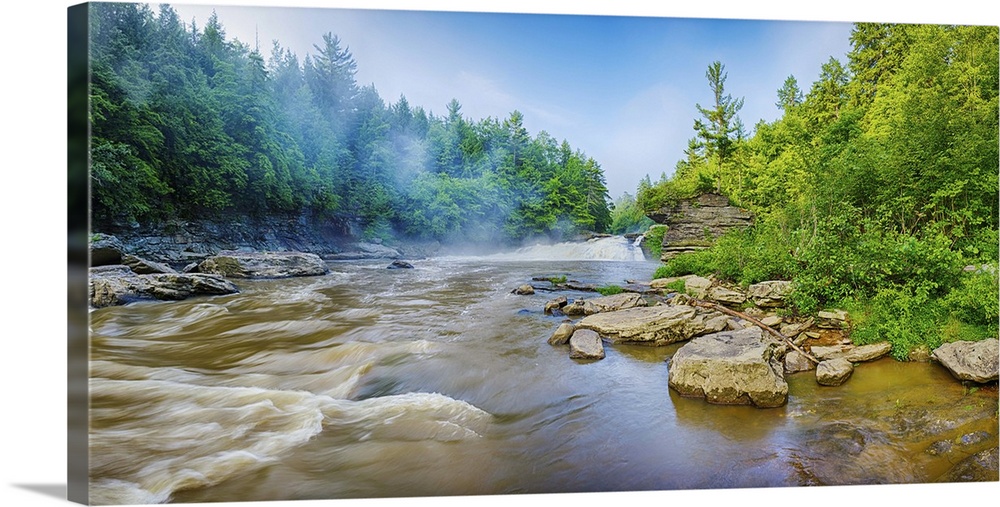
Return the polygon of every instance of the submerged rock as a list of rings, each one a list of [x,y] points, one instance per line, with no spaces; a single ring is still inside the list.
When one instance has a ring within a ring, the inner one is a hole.
[[[754,405],[763,408],[783,406],[787,401],[788,387],[784,379],[782,360],[785,352],[784,346],[765,337],[759,327],[752,327],[743,330],[714,333],[696,338],[679,349],[670,361],[668,377],[668,385],[683,396],[704,397],[709,403]]]
[[[993,447],[992,448],[981,451],[961,461],[940,477],[936,482],[977,482],[996,481],[1000,480],[1000,449]]]
[[[577,323],[577,327],[595,331],[613,343],[633,343],[660,346],[691,339],[697,336],[721,331],[727,327],[728,316],[716,311],[683,305],[663,305],[650,307],[639,307],[587,316]]]
[[[589,360],[602,359],[605,357],[605,353],[601,337],[596,332],[586,329],[577,329],[573,333],[569,340],[570,348],[570,358],[577,359],[591,359]]]
[[[279,278],[323,275],[329,273],[329,269],[321,258],[314,254],[298,252],[253,252],[223,251],[217,255],[206,259],[199,264],[198,269],[200,273],[216,274],[231,278]]]
[[[974,342],[962,341],[943,344],[932,352],[932,358],[936,360],[946,368],[958,379],[984,383],[998,380],[998,364],[1000,360],[998,356],[1000,340],[993,338]]]
[[[410,263],[405,261],[399,260],[394,260],[386,269],[414,269],[414,266]]]
[[[588,299],[580,299],[576,300],[572,303],[562,307],[562,311],[567,315],[591,315],[603,312],[612,312],[624,309],[646,306],[645,300],[642,299],[641,295],[634,293],[622,293],[619,294]]]
[[[138,274],[131,271],[126,265],[92,268],[90,274],[90,305],[96,307],[102,307],[120,305],[142,299],[165,300],[179,300],[198,295],[217,295],[230,294],[240,292],[236,286],[221,276],[201,273],[180,274],[176,273]]]

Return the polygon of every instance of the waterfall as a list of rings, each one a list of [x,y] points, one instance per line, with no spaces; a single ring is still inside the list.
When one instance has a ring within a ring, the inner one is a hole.
[[[638,241],[632,242],[621,236],[612,236],[591,239],[585,242],[566,242],[546,245],[542,244],[522,248],[510,253],[491,255],[490,258],[504,260],[533,261],[586,260],[617,261],[642,261],[646,260],[642,250],[638,246]]]

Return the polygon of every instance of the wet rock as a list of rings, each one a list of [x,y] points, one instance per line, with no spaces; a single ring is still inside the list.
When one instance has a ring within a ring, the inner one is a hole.
[[[318,255],[299,252],[251,252],[223,251],[217,255],[206,259],[199,264],[198,269],[200,273],[216,274],[231,278],[279,278],[323,275],[329,273],[329,269],[324,262]]]
[[[811,351],[816,358],[820,360],[826,360],[839,358],[843,358],[850,362],[856,363],[872,361],[885,356],[891,351],[891,345],[887,342],[881,342],[877,343],[859,346],[849,345],[817,346],[811,347]]]
[[[520,295],[532,295],[536,293],[534,289],[531,285],[525,284],[521,285],[512,291],[513,294]]]
[[[199,263],[197,262],[193,262],[188,264],[180,271],[183,273],[197,273],[198,271],[198,267]]]
[[[820,311],[817,315],[816,325],[821,328],[828,329],[842,329],[846,327],[848,318],[847,312],[842,310],[829,310],[827,311]]]
[[[826,386],[838,386],[846,382],[853,372],[854,368],[851,362],[842,358],[838,358],[820,362],[816,368],[816,375],[817,383]]]
[[[362,242],[348,247],[349,251],[344,252],[327,254],[323,257],[328,260],[359,260],[382,259],[397,259],[403,256],[401,252],[393,248],[376,243],[368,243]]]
[[[746,301],[746,295],[741,292],[720,286],[714,286],[709,289],[707,296],[708,299],[727,305],[740,305]]]
[[[943,440],[932,443],[924,452],[930,455],[936,456],[949,453],[953,449],[953,445],[950,441]]]
[[[568,304],[568,299],[564,296],[560,296],[556,298],[549,301],[545,304],[544,311],[545,314],[553,314],[555,311],[560,310]]]
[[[748,286],[747,296],[755,305],[765,308],[770,308],[781,307],[785,305],[785,299],[792,291],[792,283],[788,281],[766,281]]]
[[[932,357],[944,366],[959,380],[967,380],[982,383],[998,380],[998,343],[998,339],[992,338],[975,342],[963,341],[947,343],[939,347],[932,352]]]
[[[586,329],[577,329],[573,333],[569,340],[570,348],[570,358],[577,359],[602,359],[606,356],[601,338],[596,332]]]
[[[90,266],[118,265],[122,264],[122,258],[124,254],[125,248],[122,242],[116,236],[100,233],[94,233],[90,239]]]
[[[134,272],[138,274],[169,273],[176,273],[176,270],[163,264],[148,260],[129,254],[122,255],[122,264],[127,266]]]
[[[803,354],[795,350],[790,350],[785,357],[784,371],[787,373],[795,373],[815,369],[816,365]]]
[[[562,323],[548,340],[549,345],[564,345],[569,342],[570,338],[574,333],[576,329],[574,325],[570,322]]]
[[[977,482],[996,481],[1000,480],[1000,458],[1000,449],[994,447],[977,453],[961,461],[939,478],[936,482]]]
[[[662,305],[650,307],[639,307],[610,312],[599,313],[585,317],[577,323],[577,327],[595,331],[613,343],[633,343],[660,346],[690,339],[702,335],[724,330],[729,317],[716,311],[684,305]]]
[[[749,404],[764,408],[781,406],[787,402],[788,386],[784,379],[782,361],[785,351],[784,346],[765,337],[759,328],[753,327],[742,330],[714,333],[696,338],[679,349],[670,361],[668,377],[668,385],[683,396],[704,397],[710,404]]]
[[[646,302],[639,294],[633,293],[623,293],[619,294],[588,299],[579,299],[562,307],[562,311],[567,315],[591,315],[603,312],[612,312],[624,309],[646,306]]]
[[[414,266],[410,263],[405,261],[399,260],[394,260],[386,269],[414,269]]]
[[[219,295],[237,293],[238,288],[220,275],[164,273],[139,275],[133,272],[126,265],[92,268],[90,275],[90,304],[94,307],[102,307],[126,304],[134,301],[147,299],[164,300],[179,300],[198,295]]]
[[[988,432],[982,431],[977,431],[971,433],[965,434],[960,437],[960,441],[961,445],[966,446],[973,446],[989,440],[991,436]]]

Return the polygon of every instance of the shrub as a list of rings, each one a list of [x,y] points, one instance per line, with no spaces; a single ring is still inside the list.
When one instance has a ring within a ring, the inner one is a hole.
[[[608,286],[599,287],[595,290],[599,293],[604,296],[619,294],[624,292],[623,288],[617,285],[606,285]]]
[[[655,259],[659,259],[661,257],[662,249],[662,243],[664,235],[667,230],[667,226],[656,224],[649,227],[649,229],[644,233],[645,238],[644,241]]]

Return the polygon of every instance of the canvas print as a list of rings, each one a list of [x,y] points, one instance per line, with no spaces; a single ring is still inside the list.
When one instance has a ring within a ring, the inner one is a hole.
[[[70,8],[70,199],[88,212],[71,218],[72,300],[85,310],[70,320],[70,408],[70,499],[100,505],[976,482],[998,481],[998,26],[757,20],[96,2]]]

